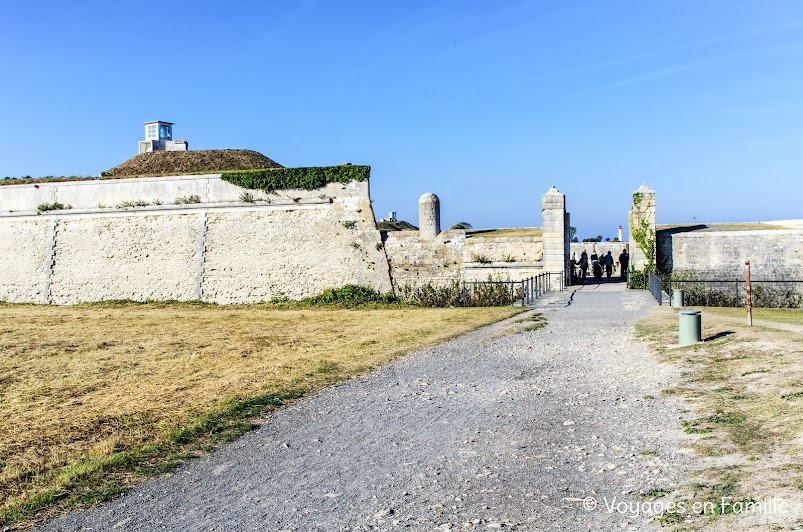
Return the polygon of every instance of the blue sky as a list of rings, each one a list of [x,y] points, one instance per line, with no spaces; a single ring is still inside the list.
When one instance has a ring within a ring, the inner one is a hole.
[[[540,225],[540,196],[554,183],[564,194],[579,236],[615,236],[617,225],[625,225],[631,192],[644,182],[657,191],[658,223],[745,221],[803,217],[803,3],[795,1],[675,1],[471,0],[387,2],[368,1],[152,2],[31,2],[4,4],[0,31],[0,176],[96,174],[134,155],[146,120],[175,121],[174,136],[189,139],[191,149],[252,148],[287,166],[325,165],[347,162],[372,165],[372,193],[377,218],[392,210],[416,224],[418,196],[431,190],[441,197],[443,225],[467,221],[478,227]]]

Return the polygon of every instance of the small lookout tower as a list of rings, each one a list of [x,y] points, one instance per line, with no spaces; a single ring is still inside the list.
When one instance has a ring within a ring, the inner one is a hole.
[[[145,129],[145,141],[139,141],[139,154],[143,153],[157,151],[188,151],[188,142],[185,140],[173,140],[172,127],[174,124],[170,122],[160,121],[152,121],[144,123]]]

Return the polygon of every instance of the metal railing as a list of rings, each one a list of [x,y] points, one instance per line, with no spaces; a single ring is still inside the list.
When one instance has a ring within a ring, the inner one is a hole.
[[[663,296],[662,281],[660,277],[649,271],[648,276],[648,286],[651,293],[656,300],[659,305],[662,305],[663,300]]]
[[[440,284],[432,284],[398,287],[396,293],[400,300],[416,305],[428,307],[469,307],[521,305],[530,305],[549,291],[562,290],[566,287],[563,273],[547,272],[518,281],[511,280],[501,281],[456,281]]]
[[[554,290],[553,280],[557,284],[556,288],[561,292],[565,287],[566,280],[563,272],[546,272],[520,280],[520,300],[522,306],[528,306],[533,304],[547,293]]]

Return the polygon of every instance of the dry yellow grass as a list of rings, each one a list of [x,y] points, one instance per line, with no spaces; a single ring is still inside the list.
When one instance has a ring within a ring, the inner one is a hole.
[[[706,308],[703,312],[703,342],[681,347],[677,345],[678,314],[671,308],[659,307],[637,325],[637,333],[650,342],[663,361],[671,363],[680,369],[682,381],[678,387],[663,392],[686,397],[692,412],[683,426],[690,439],[689,445],[701,457],[698,474],[705,484],[691,484],[678,491],[680,498],[709,496],[718,503],[725,494],[734,500],[765,500],[772,496],[800,508],[803,485],[803,368],[803,334],[756,327],[714,316],[720,309]],[[767,520],[754,529],[765,529],[785,523],[783,515],[764,515]],[[734,514],[724,518],[740,530],[750,516]],[[796,313],[784,312],[781,316],[791,319]]]
[[[199,421],[234,404],[223,398],[252,398],[274,393],[279,400],[361,372],[399,355],[516,314],[513,308],[430,309],[402,307],[345,309],[323,308],[284,310],[263,306],[227,307],[176,305],[144,305],[53,307],[0,305],[0,493],[3,505],[0,523],[23,522],[41,508],[93,502],[135,483],[201,440],[209,442],[207,426]],[[256,413],[246,408],[237,415],[251,417]]]
[[[782,323],[796,325],[803,325],[803,309],[795,308],[754,308],[752,310],[754,319],[778,323]],[[702,307],[704,312],[708,312],[723,316],[746,320],[747,312],[746,308],[724,307]]]

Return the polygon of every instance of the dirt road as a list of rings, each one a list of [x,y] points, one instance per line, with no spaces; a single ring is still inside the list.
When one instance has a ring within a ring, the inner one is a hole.
[[[639,511],[639,490],[672,488],[688,468],[689,457],[674,453],[678,431],[678,405],[659,393],[677,378],[668,367],[658,365],[646,346],[633,339],[633,324],[654,304],[647,292],[626,291],[621,284],[601,284],[555,295],[539,309],[548,319],[546,327],[530,332],[506,333],[521,327],[514,318],[398,360],[369,374],[338,385],[278,410],[257,430],[224,447],[93,511],[73,514],[47,524],[46,530],[386,530],[484,530],[498,528],[525,530],[641,530],[659,526]]]

